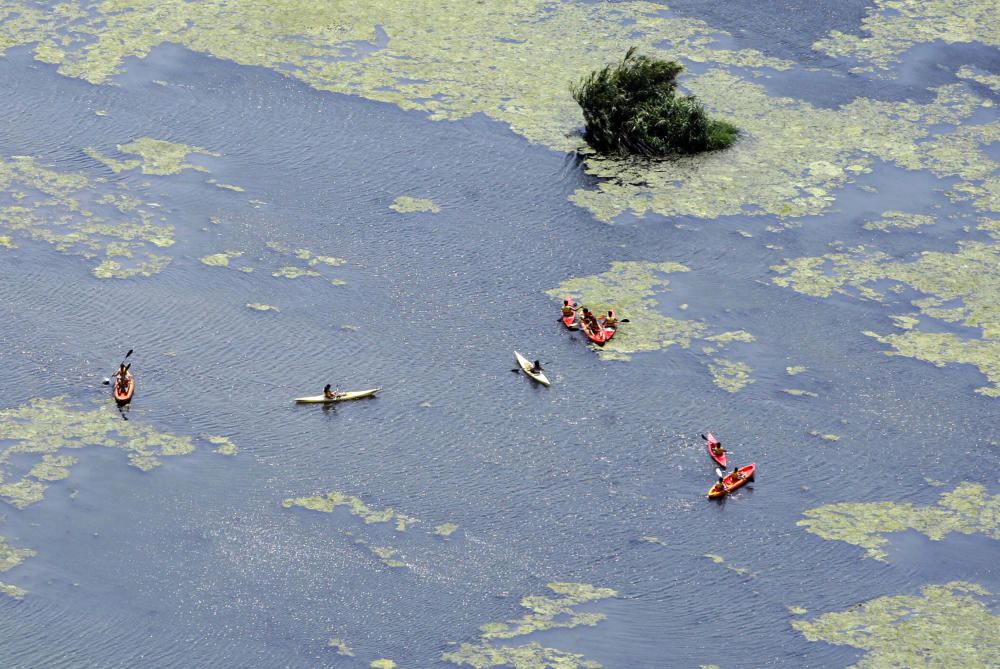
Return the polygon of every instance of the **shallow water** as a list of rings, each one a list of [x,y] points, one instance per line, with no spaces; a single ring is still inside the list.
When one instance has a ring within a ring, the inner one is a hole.
[[[68,479],[51,483],[43,502],[5,514],[5,542],[39,552],[2,578],[29,591],[22,602],[0,596],[5,666],[362,666],[389,657],[404,667],[454,666],[439,659],[455,643],[476,641],[480,625],[522,617],[519,600],[564,580],[614,588],[619,596],[579,606],[608,616],[596,626],[535,633],[530,639],[615,667],[735,665],[731,649],[743,647],[755,666],[847,666],[861,655],[853,648],[809,642],[790,626],[789,605],[819,613],[957,578],[1000,590],[992,538],[949,535],[939,543],[913,532],[890,535],[888,563],[865,558],[857,546],[824,540],[795,525],[806,509],[845,500],[929,503],[964,480],[996,487],[997,400],[972,393],[985,382],[977,369],[890,356],[862,330],[890,331],[892,309],[843,295],[820,300],[770,284],[774,263],[876,239],[894,254],[949,247],[968,236],[946,226],[887,235],[862,229],[860,221],[905,205],[908,211],[966,210],[931,190],[946,180],[884,164],[858,180],[878,193],[846,187],[830,214],[769,233],[759,218],[681,219],[623,217],[607,226],[567,200],[574,190],[594,184],[568,156],[530,143],[484,116],[438,123],[382,103],[321,92],[261,68],[242,67],[168,44],[127,65],[112,87],[63,77],[20,47],[0,60],[1,156],[32,155],[48,167],[106,178],[101,194],[122,183],[175,226],[168,267],[151,277],[101,281],[90,273],[93,262],[20,237],[14,250],[0,249],[1,408],[59,395],[86,410],[109,400],[100,381],[129,347],[140,385],[126,418],[179,435],[227,435],[240,449],[236,457],[215,456],[207,444],[148,473],[131,468],[115,449],[86,448]],[[714,385],[699,345],[634,354],[632,362],[605,362],[556,321],[557,309],[545,292],[571,277],[602,273],[612,260],[679,262],[691,268],[655,298],[661,314],[704,321],[718,332],[746,329],[757,340],[724,353],[751,366],[753,383],[733,395]],[[164,177],[113,171],[87,155],[147,136],[204,148],[220,155],[190,155],[188,162],[206,168]],[[335,490],[421,520],[407,532],[364,522],[340,508],[330,514],[282,506],[281,500]],[[758,463],[758,483],[716,504],[703,499],[715,477],[698,433],[711,428],[733,452],[735,464]],[[329,407],[295,406],[290,398],[316,392],[327,382],[344,389],[382,386],[379,398]],[[554,386],[542,389],[512,372],[514,348],[543,360]],[[389,206],[401,195],[432,199],[441,213],[399,214]],[[229,268],[207,266],[198,258],[226,251],[242,251]],[[294,250],[347,260],[343,265],[306,265]],[[388,567],[369,548],[392,547],[406,567]],[[322,276],[272,277],[285,266],[308,267]],[[331,636],[348,641],[354,658],[326,647]],[[448,539],[432,531],[446,521],[460,526]],[[247,303],[273,305],[278,311],[255,312]]]

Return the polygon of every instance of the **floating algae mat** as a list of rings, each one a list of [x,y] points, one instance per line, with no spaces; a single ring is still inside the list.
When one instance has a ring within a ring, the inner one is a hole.
[[[689,268],[679,263],[616,261],[611,264],[611,269],[600,274],[566,280],[546,294],[560,301],[570,294],[576,302],[599,314],[614,308],[619,318],[628,318],[630,322],[621,326],[614,339],[596,350],[601,358],[611,360],[630,360],[632,354],[676,347],[687,349],[695,342],[704,343],[703,352],[709,357],[706,361],[716,385],[730,392],[736,392],[752,382],[750,368],[746,363],[710,356],[733,342],[748,343],[755,341],[753,335],[741,330],[712,334],[712,328],[699,321],[673,318],[659,313],[655,295],[669,289],[670,281],[664,275],[688,272]]]
[[[894,667],[924,667],[930,669],[978,669],[1000,665],[1000,620],[984,602],[992,594],[974,583],[954,581],[941,585],[929,585],[922,588],[919,595],[902,595],[879,597],[844,612],[826,613],[813,620],[794,620],[791,625],[809,640],[854,647],[866,652],[860,661],[851,666],[860,669],[888,669]]]
[[[127,452],[129,464],[146,472],[162,464],[162,458],[186,455],[195,452],[195,444],[190,437],[168,434],[136,421],[124,421],[115,409],[105,406],[94,409],[84,409],[73,405],[60,398],[37,399],[19,408],[0,410],[0,498],[19,510],[42,501],[49,483],[70,477],[72,467],[79,462],[79,457],[67,455],[64,451],[96,446],[119,449]],[[0,571],[6,571],[36,553],[32,550],[11,548],[0,541]],[[226,455],[236,454],[236,446],[227,438],[205,434],[205,441],[218,446],[216,452]],[[35,462],[22,476],[14,476],[12,463],[16,457],[20,463],[26,457]]]
[[[868,557],[884,561],[887,553],[882,549],[888,541],[885,534],[913,529],[936,541],[953,532],[966,534],[981,533],[1000,540],[1000,495],[989,495],[981,484],[963,483],[954,490],[943,494],[937,504],[928,506],[892,502],[838,503],[807,510],[798,524],[808,531],[825,539],[843,541],[866,549]]]
[[[912,257],[899,258],[880,251],[860,250],[792,259],[771,268],[778,275],[771,279],[776,284],[810,296],[827,297],[836,292],[884,303],[893,296],[875,286],[885,281],[920,294],[909,302],[915,310],[896,317],[901,333],[881,333],[865,330],[866,334],[895,349],[895,354],[927,361],[939,366],[951,363],[976,365],[991,383],[975,391],[991,397],[1000,397],[1000,234],[992,221],[986,220],[977,227],[997,240],[992,242],[960,241],[955,251],[925,251]],[[962,334],[941,331],[934,322],[967,326]],[[931,324],[930,328],[923,327],[924,322]]]
[[[458,650],[444,653],[441,659],[462,666],[469,666],[479,669],[507,666],[522,667],[526,669],[543,669],[548,666],[563,669],[593,669],[601,665],[578,654],[544,646],[536,641],[520,645],[493,642],[513,640],[523,636],[554,629],[570,629],[582,626],[595,626],[607,617],[603,614],[594,612],[580,612],[575,608],[583,604],[615,597],[617,593],[609,588],[600,588],[584,583],[561,582],[549,584],[549,588],[556,596],[529,596],[521,599],[520,605],[530,612],[522,617],[502,623],[490,623],[482,626],[480,638],[476,643],[462,643]]]

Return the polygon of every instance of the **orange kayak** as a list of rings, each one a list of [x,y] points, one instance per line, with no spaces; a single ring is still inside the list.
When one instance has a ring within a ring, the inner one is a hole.
[[[740,468],[735,472],[730,473],[724,477],[722,483],[717,483],[710,488],[708,492],[708,498],[712,499],[721,497],[753,481],[755,472],[755,464],[751,464]],[[741,476],[738,480],[735,475],[738,472]]]
[[[126,385],[123,393],[116,379],[113,390],[115,401],[120,405],[130,402],[134,393],[135,387],[135,382],[133,377],[130,373],[126,373]]]

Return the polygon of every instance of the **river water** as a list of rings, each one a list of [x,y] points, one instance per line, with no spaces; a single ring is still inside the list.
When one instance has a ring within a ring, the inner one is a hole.
[[[111,404],[101,381],[128,348],[139,383],[127,420],[180,436],[226,435],[240,450],[228,458],[206,446],[148,472],[134,469],[117,450],[87,447],[67,479],[52,482],[40,504],[8,509],[2,531],[6,543],[38,551],[3,577],[28,592],[22,600],[0,597],[1,662],[8,667],[364,666],[381,657],[408,668],[454,666],[440,656],[478,638],[480,625],[522,617],[521,597],[547,594],[550,582],[578,582],[616,590],[617,596],[580,605],[579,610],[606,616],[599,624],[538,632],[523,638],[613,667],[837,667],[858,661],[859,649],[809,641],[791,626],[788,606],[836,612],[881,595],[915,592],[922,584],[962,579],[998,592],[996,541],[980,534],[947,536],[938,542],[912,531],[889,536],[887,562],[865,559],[859,547],[821,539],[796,525],[806,510],[835,502],[881,500],[929,505],[964,481],[996,487],[997,400],[971,392],[985,381],[974,365],[934,365],[894,355],[862,331],[893,327],[885,305],[841,296],[819,300],[770,283],[774,258],[760,222],[737,216],[714,219],[623,216],[609,226],[567,199],[575,190],[596,185],[572,156],[532,143],[485,116],[433,122],[417,111],[315,89],[267,69],[238,65],[167,43],[127,65],[110,87],[66,77],[19,46],[0,59],[0,156],[32,155],[50,169],[100,178],[99,193],[122,184],[175,227],[170,265],[150,278],[98,279],[89,261],[25,236],[0,253],[0,408],[56,396],[84,411]],[[717,388],[695,346],[637,353],[627,362],[605,360],[557,323],[557,304],[544,293],[569,278],[604,272],[611,260],[684,263],[655,308],[727,331],[752,331],[757,343],[740,351],[755,381],[735,394]],[[933,176],[878,163],[860,182],[836,193],[838,213],[783,232],[784,257],[821,254],[835,239],[852,245],[857,212],[952,207]],[[209,149],[186,160],[201,168],[166,177],[112,170],[85,152],[90,146],[105,154],[136,137],[153,137]],[[337,490],[421,520],[405,532],[349,514],[282,507],[281,500]],[[699,434],[710,429],[720,436],[737,464],[758,463],[757,483],[716,504],[703,497],[715,477]],[[381,386],[378,398],[326,407],[293,405],[292,397],[316,393],[328,382],[345,390]],[[904,232],[890,241],[896,254],[949,247],[961,232],[945,229],[935,238]],[[300,249],[347,262],[312,265],[322,276],[272,277]],[[551,389],[511,372],[514,348],[546,363]],[[389,207],[400,194],[434,200],[440,212],[402,214]],[[227,268],[207,265],[198,258],[231,250],[244,253]],[[404,566],[388,566],[370,547],[391,547]],[[326,645],[331,637],[348,642],[352,657]],[[433,532],[443,522],[459,525],[447,538]],[[710,20],[697,2],[679,8]],[[839,21],[857,29],[860,11]],[[809,368],[792,379],[785,367]]]

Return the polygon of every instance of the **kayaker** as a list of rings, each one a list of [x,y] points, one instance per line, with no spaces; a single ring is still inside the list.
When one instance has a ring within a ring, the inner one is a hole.
[[[575,314],[575,310],[574,306],[570,305],[569,300],[564,300],[562,308],[562,314],[563,318],[567,318],[571,317]]]
[[[720,457],[726,453],[725,449],[722,447],[721,442],[717,442],[711,447],[711,451],[714,456]]]
[[[331,384],[327,384],[324,388],[323,393],[325,398],[330,399],[335,399],[337,398],[342,394],[338,391],[331,391]]]
[[[534,374],[538,374],[542,372],[543,368],[539,360],[535,360],[532,367],[531,366],[530,372]]]
[[[122,362],[118,371],[115,376],[116,378],[116,387],[119,393],[123,394],[127,391],[128,381],[128,369],[130,365],[127,366]]]
[[[733,471],[729,476],[733,484],[734,483],[739,482],[744,478],[738,467],[734,466]]]
[[[609,310],[608,314],[605,318],[603,323],[603,327],[607,329],[615,329],[617,326],[618,320],[615,316],[615,312],[613,310]]]

